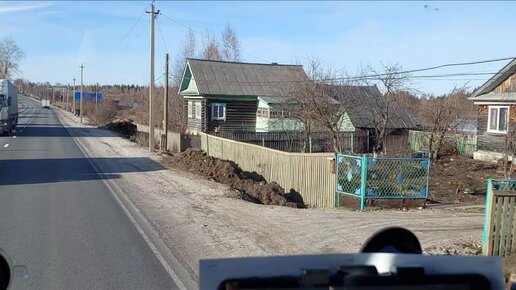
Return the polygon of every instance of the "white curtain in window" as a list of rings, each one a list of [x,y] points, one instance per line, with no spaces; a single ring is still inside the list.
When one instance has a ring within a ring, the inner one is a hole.
[[[494,130],[498,129],[497,128],[497,108],[491,108],[490,110],[490,114],[489,129]]]
[[[192,118],[193,110],[193,108],[192,101],[188,101],[188,117],[191,118]]]
[[[499,122],[498,131],[506,131],[507,129],[508,111],[508,109],[506,108],[500,108],[499,111]]]
[[[196,111],[196,119],[201,119],[201,113],[202,107],[201,102],[197,102],[195,103]]]

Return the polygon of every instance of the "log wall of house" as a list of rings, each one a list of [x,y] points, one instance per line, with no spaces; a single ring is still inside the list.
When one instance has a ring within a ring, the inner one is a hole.
[[[494,91],[498,93],[509,92],[516,92],[516,74],[513,74],[513,75],[506,79],[506,80],[496,87]]]
[[[206,132],[212,132],[216,130],[223,132],[224,131],[256,131],[256,116],[258,104],[257,100],[250,101],[213,99],[211,98],[207,99],[207,103],[205,111],[206,121]],[[211,120],[211,103],[222,103],[226,104],[226,120]]]
[[[485,151],[489,151],[502,153],[506,150],[507,134],[503,134],[497,133],[487,132],[488,116],[488,105],[480,105],[478,108],[478,113],[477,118],[478,122],[477,129],[477,150]],[[511,105],[509,111],[509,121],[508,130],[511,132],[515,132],[516,127],[516,105]],[[516,145],[514,141],[516,136],[513,133],[511,137],[512,141],[512,146]]]
[[[196,98],[198,99],[185,99],[185,103],[184,101],[185,106],[187,130],[193,132],[191,131],[200,132],[204,132],[206,127],[206,99],[200,99]],[[199,113],[195,111],[195,116],[190,117],[188,115],[188,101],[191,101],[193,110],[195,110],[196,107],[196,103],[200,102],[201,104],[201,112],[198,112],[201,114],[201,119],[196,118],[194,117]]]

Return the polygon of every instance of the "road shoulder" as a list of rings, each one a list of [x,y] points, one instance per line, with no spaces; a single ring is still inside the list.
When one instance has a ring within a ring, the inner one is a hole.
[[[366,212],[362,213],[337,209],[296,209],[277,206],[258,205],[227,197],[229,188],[186,172],[170,169],[145,171],[147,165],[161,162],[161,156],[154,154],[148,154],[147,150],[130,141],[90,126],[78,125],[77,118],[70,113],[55,109],[64,124],[80,133],[76,139],[90,156],[96,158],[117,157],[109,164],[103,163],[98,166],[101,172],[116,172],[121,177],[111,180],[120,189],[120,193],[132,202],[135,208],[148,222],[152,229],[193,280],[197,281],[198,259],[244,256],[321,253],[341,253],[357,251],[369,235],[381,228],[394,225],[407,227],[416,233],[425,247],[480,240],[482,232],[482,215],[477,213],[460,213],[448,210],[396,211]]]

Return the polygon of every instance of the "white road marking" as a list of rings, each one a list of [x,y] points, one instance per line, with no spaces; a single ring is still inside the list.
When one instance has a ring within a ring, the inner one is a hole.
[[[9,145],[10,144],[6,144],[5,143],[4,148],[7,148]]]
[[[99,170],[95,164],[91,159],[82,146],[78,141],[74,135],[72,135],[68,127],[64,125],[58,113],[55,114],[63,127],[64,127],[75,143],[97,173],[110,192],[136,229],[141,236],[147,244],[158,260],[165,269],[178,288],[182,290],[186,290],[187,289],[176,273],[169,264],[164,257],[160,252],[157,247],[140,225],[134,216],[124,203],[120,198],[106,178],[104,174]],[[132,203],[131,206],[135,207]]]
[[[18,136],[14,136],[12,138],[14,139]]]

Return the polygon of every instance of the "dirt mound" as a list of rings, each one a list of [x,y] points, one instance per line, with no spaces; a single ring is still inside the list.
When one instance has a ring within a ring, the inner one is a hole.
[[[100,128],[105,129],[112,131],[113,131],[128,139],[135,135],[137,131],[137,129],[136,125],[132,123],[132,120],[122,119],[116,119],[109,123],[108,123]]]
[[[238,197],[253,202],[268,205],[278,205],[299,208],[305,207],[304,205],[293,201],[286,195],[284,190],[280,185],[275,182],[267,183],[262,176],[256,173],[244,172],[233,161],[226,161],[208,156],[202,151],[191,149],[187,149],[186,151],[173,157],[170,164],[179,168],[188,170],[194,173],[202,175],[221,183],[226,184],[239,191],[234,197]]]
[[[496,163],[489,163],[462,157],[456,156],[442,158],[430,166],[429,195],[431,200],[441,203],[468,203],[483,204],[485,200],[485,193],[488,178],[501,178],[503,174]]]

